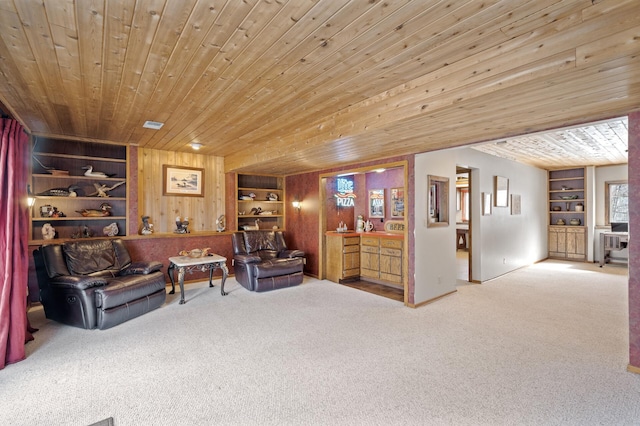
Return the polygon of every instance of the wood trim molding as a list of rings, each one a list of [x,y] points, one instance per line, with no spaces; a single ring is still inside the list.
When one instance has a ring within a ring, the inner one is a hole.
[[[632,366],[633,365],[628,365],[627,367],[627,371],[632,372],[630,373],[640,374],[640,367]]]

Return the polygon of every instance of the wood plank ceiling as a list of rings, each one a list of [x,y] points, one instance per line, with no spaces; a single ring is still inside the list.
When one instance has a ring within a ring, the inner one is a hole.
[[[203,143],[200,153],[225,157],[225,170],[279,174],[292,174],[359,162],[488,141],[622,116],[640,107],[640,0],[350,0],[0,0],[0,102],[35,135],[109,141],[163,150],[187,151],[191,142]],[[146,119],[165,123],[159,131],[141,127]]]

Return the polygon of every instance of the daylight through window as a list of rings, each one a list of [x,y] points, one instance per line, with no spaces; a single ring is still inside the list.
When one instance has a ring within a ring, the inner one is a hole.
[[[607,224],[616,223],[628,223],[629,219],[628,208],[628,184],[625,180],[624,182],[606,182],[607,208]]]

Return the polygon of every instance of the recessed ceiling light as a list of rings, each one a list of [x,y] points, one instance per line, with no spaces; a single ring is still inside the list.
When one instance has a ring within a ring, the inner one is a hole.
[[[144,128],[159,130],[164,124],[164,123],[152,121],[145,121],[145,122],[143,125]]]

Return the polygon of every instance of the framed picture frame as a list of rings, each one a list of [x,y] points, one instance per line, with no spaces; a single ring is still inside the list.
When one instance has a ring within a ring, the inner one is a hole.
[[[509,183],[508,178],[500,176],[494,176],[494,185],[495,207],[508,207],[509,199]]]
[[[511,197],[511,214],[514,215],[520,215],[521,213],[521,196],[518,194],[512,194]]]
[[[482,215],[484,216],[491,215],[492,203],[492,195],[491,193],[483,192],[482,195]]]
[[[204,168],[198,168],[167,165],[163,165],[163,195],[168,196],[185,196],[204,197]]]
[[[426,227],[444,227],[449,226],[449,178],[440,176],[428,175],[427,216]]]
[[[391,188],[390,193],[391,215],[392,218],[400,218],[404,217],[404,187],[399,187],[397,188]]]
[[[369,218],[384,218],[385,214],[385,206],[384,189],[375,189],[373,190],[369,190]]]

